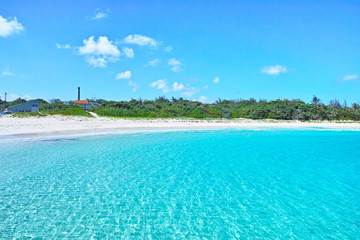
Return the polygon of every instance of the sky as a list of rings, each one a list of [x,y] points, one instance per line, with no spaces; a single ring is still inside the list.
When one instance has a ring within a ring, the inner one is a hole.
[[[239,0],[175,1],[105,1],[84,0],[74,1],[40,1],[0,0],[0,95],[3,100],[5,91],[9,101],[20,97],[28,99],[32,98],[71,100],[77,99],[77,87],[81,87],[81,99],[99,98],[108,100],[153,99],[159,96],[182,98],[212,103],[217,99],[301,99],[309,103],[314,95],[326,103],[335,98],[350,103],[360,103],[360,2],[343,0],[292,1],[264,0],[243,1]]]

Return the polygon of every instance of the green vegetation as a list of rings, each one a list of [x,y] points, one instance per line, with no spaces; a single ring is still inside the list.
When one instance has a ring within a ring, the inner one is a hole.
[[[354,104],[350,107],[346,106],[345,102],[342,106],[338,100],[333,100],[327,105],[323,104],[315,95],[311,103],[306,103],[300,100],[278,100],[270,101],[262,100],[258,101],[254,99],[244,100],[223,100],[219,99],[215,103],[209,104],[177,98],[168,99],[164,97],[159,97],[154,100],[133,99],[129,101],[108,101],[101,99],[92,102],[100,103],[100,107],[91,110],[102,116],[106,116],[126,118],[186,118],[209,119],[217,119],[221,118],[232,119],[239,118],[262,119],[291,120],[311,121],[312,120],[337,120],[335,121],[349,120],[360,121],[360,108],[359,104]],[[40,109],[39,113],[28,113],[28,116],[39,116],[59,114],[77,116],[85,116],[92,117],[89,113],[85,111],[81,107],[73,105],[66,105],[60,102],[52,103],[48,103],[42,100],[40,104]],[[12,101],[9,105],[16,105]]]
[[[353,104],[353,107],[342,106],[338,100],[331,101],[329,105],[322,104],[318,98],[314,97],[312,103],[308,104],[300,100],[282,100],[268,101],[264,100],[256,101],[255,99],[243,100],[218,100],[212,104],[205,104],[200,102],[173,98],[170,100],[163,97],[159,97],[153,101],[138,99],[140,100],[122,101],[118,102],[101,100],[96,101],[102,105],[93,111],[102,116],[133,117],[164,118],[213,118],[211,119],[222,118],[230,119],[239,118],[262,119],[295,120],[307,121],[312,120],[360,120],[360,110],[358,104]]]
[[[37,112],[33,112],[15,113],[14,116],[19,117],[37,116],[40,117],[50,115],[58,115],[77,116],[81,116],[92,117],[92,115],[87,112],[81,107],[74,105],[68,105],[61,103],[49,103],[44,100],[40,99],[39,111]],[[26,100],[22,99],[17,99],[17,100],[9,102],[4,103],[6,102],[0,100],[0,111],[2,105],[6,108],[22,103],[26,102]]]
[[[30,117],[42,117],[47,116],[47,115],[37,111],[38,112],[25,112],[13,113],[13,116],[21,118]]]
[[[55,115],[57,114],[71,116],[80,116],[93,117],[89,113],[85,111],[82,107],[74,105],[68,105],[61,103],[49,103],[45,102],[47,103],[40,103],[39,112],[43,114],[50,115]]]

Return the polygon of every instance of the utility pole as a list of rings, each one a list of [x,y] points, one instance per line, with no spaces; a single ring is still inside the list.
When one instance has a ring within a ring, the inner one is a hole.
[[[7,92],[5,92],[5,104],[6,102],[7,96]]]

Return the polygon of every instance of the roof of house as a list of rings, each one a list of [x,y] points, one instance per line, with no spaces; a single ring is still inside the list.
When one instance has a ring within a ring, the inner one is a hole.
[[[88,104],[89,103],[88,100],[75,100],[75,103],[78,104]]]
[[[14,107],[20,106],[31,102],[38,101],[40,100],[38,99],[33,99],[35,100],[30,100],[26,102],[22,103],[9,107],[7,108],[10,109]]]

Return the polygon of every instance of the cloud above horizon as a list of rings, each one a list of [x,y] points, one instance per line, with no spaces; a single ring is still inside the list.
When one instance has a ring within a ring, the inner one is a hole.
[[[345,76],[344,76],[339,80],[344,81],[349,81],[356,80],[360,79],[360,76],[358,75],[347,75]]]
[[[0,36],[2,37],[6,37],[20,32],[24,30],[24,28],[22,24],[18,22],[16,17],[7,19],[3,17],[0,14]]]
[[[98,20],[106,18],[110,17],[109,16],[110,11],[108,8],[106,11],[102,11],[98,8],[97,10],[96,8],[95,14],[92,18],[91,16],[91,20]]]
[[[162,93],[167,93],[173,91],[173,92],[180,91],[184,90],[185,88],[183,84],[178,82],[173,83],[170,88],[169,86],[166,78],[162,79],[160,79],[156,81],[151,83],[149,86],[155,88],[159,89],[160,90],[164,92]]]
[[[10,72],[8,68],[7,68],[3,70],[1,74],[3,76],[12,76],[15,75],[11,72]]]
[[[168,93],[170,90],[167,83],[167,79],[165,77],[164,79],[160,79],[154,82],[153,82],[148,86],[155,88],[159,89],[160,90],[164,92],[162,93]]]
[[[219,84],[220,78],[218,76],[214,78],[213,83],[217,84],[218,82]]]
[[[141,46],[147,46],[155,48],[159,46],[162,43],[154,39],[143,35],[137,34],[132,34],[134,35],[129,35],[123,39],[124,43],[131,44],[135,44]]]
[[[122,51],[123,55],[129,58],[134,58],[134,52],[132,48],[131,48],[126,47],[122,48]]]
[[[138,87],[137,83],[134,82],[130,80],[128,83],[130,87],[131,86],[132,87],[132,91],[135,92],[137,91]]]
[[[261,69],[261,72],[265,74],[272,75],[277,75],[281,73],[285,73],[287,72],[287,68],[285,66],[279,65],[274,65],[272,66],[266,66]]]
[[[173,47],[171,46],[166,46],[164,49],[165,52],[171,52],[173,49]]]
[[[71,49],[71,48],[70,44],[61,44],[57,43],[55,44],[58,50],[59,49]]]
[[[182,61],[180,61],[175,58],[172,58],[168,60],[168,65],[172,66],[171,67],[171,70],[175,72],[179,72],[184,71],[181,68],[182,63],[180,62]]]
[[[126,72],[118,73],[116,76],[116,78],[117,80],[122,79],[127,79],[127,80],[131,79],[132,75],[131,71],[124,71]]]
[[[158,58],[155,59],[150,61],[149,61],[147,65],[146,63],[146,66],[150,66],[154,67],[159,65],[161,62],[162,61]]]
[[[108,61],[109,62],[116,62],[121,54],[116,45],[112,44],[112,40],[110,42],[106,36],[100,36],[97,41],[96,39],[94,42],[94,36],[92,36],[88,38],[90,39],[85,39],[83,40],[84,46],[78,48],[79,54],[81,55],[85,55],[85,60],[91,65],[95,67],[106,67]]]
[[[184,92],[182,92],[182,96],[183,95],[187,97],[190,97],[198,93],[200,90],[194,87],[188,87],[190,88],[186,88]]]
[[[199,101],[203,103],[207,102],[208,98],[205,96],[200,96]]]
[[[180,83],[176,82],[171,86],[173,87],[173,91],[180,91],[184,89],[184,85]]]

